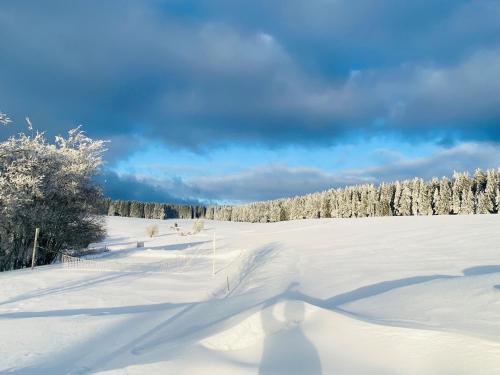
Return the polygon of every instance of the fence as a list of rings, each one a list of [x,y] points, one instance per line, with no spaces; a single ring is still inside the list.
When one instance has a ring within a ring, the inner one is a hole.
[[[65,254],[61,256],[60,262],[64,269],[97,271],[106,272],[119,272],[142,273],[160,273],[171,272],[183,266],[190,261],[189,259],[175,258],[164,261],[149,263],[143,263],[121,262],[109,259],[98,258],[96,259],[80,258]]]
[[[42,246],[37,246],[38,251],[45,251],[57,254],[56,258],[51,264],[41,265],[31,268],[23,268],[12,271],[40,270],[53,269],[55,268],[88,271],[115,272],[146,273],[159,273],[172,272],[182,267],[184,270],[192,261],[191,257],[179,256],[165,260],[154,262],[144,262],[120,261],[112,256],[111,253],[107,247],[88,249],[59,251],[48,249]]]

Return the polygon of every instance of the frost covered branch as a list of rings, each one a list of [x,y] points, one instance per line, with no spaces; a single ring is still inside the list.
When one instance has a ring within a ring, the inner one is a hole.
[[[3,125],[7,125],[12,122],[9,117],[5,114],[1,112],[0,113],[0,124]]]

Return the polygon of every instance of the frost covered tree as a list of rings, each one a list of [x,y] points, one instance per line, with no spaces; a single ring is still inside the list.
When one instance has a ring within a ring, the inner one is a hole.
[[[436,205],[436,213],[439,215],[449,215],[452,211],[452,205],[454,201],[452,193],[453,195],[451,184],[448,178],[444,177],[440,182],[439,187],[439,199]],[[460,205],[458,202],[458,208]]]
[[[321,193],[319,198],[320,200],[320,214],[321,218],[329,218],[331,217],[331,213],[330,194],[329,195],[327,191]]]
[[[97,215],[103,198],[101,190],[93,181],[102,166],[102,155],[104,151],[104,142],[90,139],[78,128],[70,131],[67,137],[56,137],[55,143],[49,143],[44,134],[31,131],[27,134],[22,133],[5,141],[0,143],[0,269],[4,270],[26,267],[30,262],[35,228],[40,228],[38,264],[46,264],[53,261],[62,249],[85,247],[91,242],[98,240],[104,235],[102,220]],[[2,122],[6,122],[4,116]]]
[[[476,178],[476,188],[479,190],[476,192],[477,202],[477,213],[482,214],[487,214],[495,212],[496,200],[496,193],[497,185],[496,178],[495,174],[493,170],[488,170],[482,181],[483,186],[479,185]]]
[[[163,204],[159,203],[155,203],[153,209],[153,218],[163,220],[165,217],[165,207]]]
[[[130,217],[141,218],[145,217],[144,216],[144,204],[140,202],[136,201],[132,201],[130,204]]]
[[[476,207],[476,200],[473,189],[473,183],[472,179],[470,179],[468,175],[466,175],[464,181],[462,193],[461,206],[460,214],[474,214]]]
[[[321,216],[321,200],[317,198],[319,198],[319,194],[310,194],[306,196],[305,195],[304,204],[304,211],[303,213],[305,218],[320,218]]]
[[[422,180],[418,178],[415,178],[410,184],[412,200],[411,198],[411,210],[414,215],[424,214],[420,212],[421,210],[420,204],[421,202],[421,196],[423,188],[422,184],[424,184]]]
[[[392,205],[394,209],[394,214],[397,215],[401,215],[401,211],[400,202],[402,194],[402,190],[403,188],[400,182],[396,180],[394,194],[392,202]]]
[[[400,206],[399,211],[400,215],[404,216],[408,216],[412,215],[412,195],[410,183],[409,181],[404,181],[402,185],[402,188],[400,202]]]
[[[129,201],[120,201],[119,208],[119,215],[123,217],[130,217],[130,212],[131,202]]]
[[[282,210],[281,201],[271,201],[273,202],[269,202],[269,218],[270,222],[278,222],[282,220]]]
[[[305,218],[305,197],[295,197],[291,200],[290,219],[293,219],[291,220],[301,219]]]
[[[452,209],[453,213],[458,214],[463,213],[462,204],[462,199],[464,192],[466,188],[466,174],[460,173],[455,172],[453,176],[452,191]]]
[[[154,219],[154,210],[155,204],[149,202],[144,204],[144,217],[147,219]]]
[[[380,185],[379,202],[377,209],[377,216],[390,216],[395,215],[395,209],[393,204],[396,187],[394,184],[388,184],[384,183]]]
[[[370,184],[368,188],[367,197],[368,201],[367,206],[368,204],[368,210],[367,215],[370,216],[376,216],[377,212],[378,201],[377,196],[377,190],[374,185]]]
[[[418,215],[433,215],[433,208],[432,204],[433,196],[433,189],[432,185],[422,182],[420,185],[420,190],[418,198],[419,203],[418,204]]]

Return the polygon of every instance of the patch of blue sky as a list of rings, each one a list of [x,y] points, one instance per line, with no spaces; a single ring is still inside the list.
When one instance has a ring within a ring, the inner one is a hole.
[[[134,153],[127,158],[116,163],[110,168],[117,173],[123,175],[131,174],[156,178],[168,177],[193,178],[200,176],[212,176],[232,174],[257,167],[269,165],[282,165],[293,168],[305,167],[318,169],[328,173],[341,173],[342,171],[381,166],[385,164],[402,160],[411,160],[431,155],[442,147],[431,141],[415,143],[406,141],[393,137],[376,137],[369,139],[359,139],[332,146],[322,147],[291,146],[275,148],[245,145],[234,145],[212,150],[208,153],[198,153],[187,150],[172,149],[159,143],[150,144],[146,149]]]

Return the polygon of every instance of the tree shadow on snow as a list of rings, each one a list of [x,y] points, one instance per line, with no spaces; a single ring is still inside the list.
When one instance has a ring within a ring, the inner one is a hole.
[[[144,249],[153,250],[177,251],[179,251],[185,250],[199,246],[205,244],[213,242],[211,241],[198,241],[196,242],[189,242],[177,244],[158,246],[145,246]]]
[[[132,314],[157,311],[162,311],[181,306],[188,305],[188,303],[175,304],[171,303],[160,303],[156,304],[137,305],[125,306],[110,307],[96,308],[81,308],[57,310],[18,312],[12,312],[0,314],[0,319],[16,319],[33,318],[54,317],[77,316],[81,315],[90,316],[115,315]]]
[[[68,282],[61,285],[56,285],[56,286],[27,292],[20,295],[0,302],[1,305],[28,300],[32,298],[37,298],[49,295],[53,295],[82,290],[103,283],[107,283],[116,281],[120,279],[133,277],[129,273],[114,272],[110,274],[108,273],[104,275],[100,274],[98,276],[82,279],[72,282]],[[139,277],[136,274],[135,277]]]
[[[471,267],[463,270],[464,277],[465,276],[474,276],[500,272],[500,265],[484,265],[486,266],[481,266]]]

